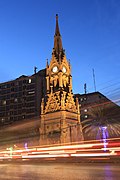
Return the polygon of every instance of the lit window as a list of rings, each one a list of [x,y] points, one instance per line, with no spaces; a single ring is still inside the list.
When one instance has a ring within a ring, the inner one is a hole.
[[[28,94],[34,94],[35,92],[36,91],[32,91],[28,92]]]
[[[85,115],[84,118],[87,119],[88,117],[88,115]]]
[[[4,100],[3,103],[3,105],[6,105],[6,100]]]
[[[18,99],[16,98],[15,97],[14,102],[18,102]]]
[[[1,118],[3,119],[0,121],[4,122],[5,120],[5,118]]]
[[[29,79],[29,83],[33,82],[31,81],[33,80]]]

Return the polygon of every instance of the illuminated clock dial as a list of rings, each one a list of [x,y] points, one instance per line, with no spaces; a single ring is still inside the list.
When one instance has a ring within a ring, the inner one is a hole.
[[[52,70],[54,73],[58,71],[58,70],[57,66],[54,66]]]
[[[66,74],[66,68],[63,66],[62,70],[64,74],[65,72]]]

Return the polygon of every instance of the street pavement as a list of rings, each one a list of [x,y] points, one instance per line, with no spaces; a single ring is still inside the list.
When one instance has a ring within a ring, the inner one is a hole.
[[[24,163],[2,163],[1,161],[0,166],[0,180],[119,180],[120,178],[120,164],[118,163]]]

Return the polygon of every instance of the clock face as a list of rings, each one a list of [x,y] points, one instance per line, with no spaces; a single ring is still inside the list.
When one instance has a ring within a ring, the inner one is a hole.
[[[66,74],[66,68],[63,66],[62,70],[64,74],[65,72]]]
[[[54,66],[52,70],[54,73],[58,71],[58,70],[57,66]]]

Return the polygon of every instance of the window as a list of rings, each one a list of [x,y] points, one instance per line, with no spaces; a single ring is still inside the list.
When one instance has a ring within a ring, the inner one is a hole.
[[[18,102],[18,99],[16,98],[15,97],[14,102]]]
[[[32,81],[30,78],[28,82],[31,83]]]
[[[3,100],[3,105],[6,105],[6,100]]]
[[[15,81],[15,85],[18,86],[19,84],[18,80],[16,83]]]
[[[11,92],[14,92],[14,88],[11,88]]]
[[[85,115],[84,118],[87,119],[88,117],[88,115]]]
[[[7,87],[7,85],[5,83],[2,87],[2,89],[6,89]]]
[[[11,86],[14,86],[14,83],[11,83]]]
[[[4,122],[5,120],[5,118],[2,118],[1,121]]]
[[[32,91],[28,92],[28,94],[34,94],[35,92],[36,91]]]

